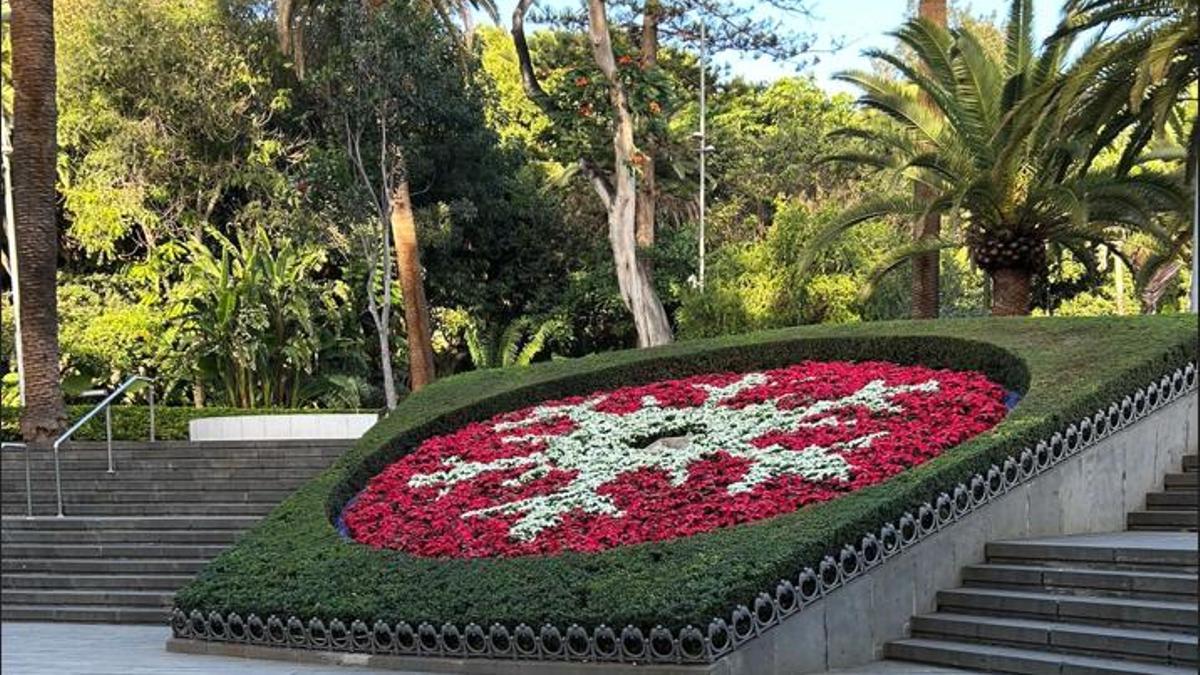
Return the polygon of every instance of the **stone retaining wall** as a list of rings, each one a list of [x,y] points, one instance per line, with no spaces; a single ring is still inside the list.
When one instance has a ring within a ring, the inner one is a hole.
[[[1162,488],[1165,473],[1179,470],[1183,455],[1198,452],[1198,393],[1194,391],[983,505],[978,511],[949,525],[850,582],[825,599],[810,606],[723,659],[731,663],[728,672],[770,675],[796,675],[864,664],[881,658],[884,643],[907,636],[911,616],[935,611],[937,590],[961,586],[961,568],[984,561],[984,545],[989,541],[1051,535],[1124,531],[1127,512],[1144,507],[1145,494]]]

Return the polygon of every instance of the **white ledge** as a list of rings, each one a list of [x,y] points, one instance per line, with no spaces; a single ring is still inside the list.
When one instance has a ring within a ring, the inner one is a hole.
[[[192,419],[189,423],[189,438],[193,441],[291,440],[358,439],[379,420],[376,413],[333,414],[316,414],[249,415]]]

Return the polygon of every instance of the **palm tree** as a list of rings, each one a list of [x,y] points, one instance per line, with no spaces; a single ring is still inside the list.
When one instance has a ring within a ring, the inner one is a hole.
[[[1126,132],[1129,140],[1120,160],[1119,171],[1130,171],[1151,139],[1162,136],[1165,126],[1179,115],[1181,105],[1190,100],[1194,112],[1200,69],[1200,5],[1194,0],[1067,0],[1063,22],[1047,42],[1065,41],[1092,30],[1119,31],[1089,50],[1072,70],[1070,86],[1081,91],[1081,97],[1086,103],[1084,116],[1106,121],[1090,135],[1090,150],[1093,156]],[[1184,132],[1187,164],[1193,190],[1191,310],[1196,312],[1200,303],[1200,260],[1196,243],[1200,236],[1200,116],[1192,114],[1190,129]]]
[[[1184,190],[1173,180],[1148,170],[1127,174],[1092,170],[1088,155],[1061,131],[1072,126],[1073,101],[1065,98],[1061,75],[1070,41],[1059,41],[1035,54],[1031,32],[1032,0],[1012,0],[1003,55],[992,55],[970,28],[947,30],[918,17],[893,34],[915,55],[915,63],[878,49],[867,54],[887,63],[903,76],[899,81],[863,71],[838,74],[864,91],[859,102],[886,115],[886,124],[834,132],[864,141],[868,149],[829,158],[875,166],[928,188],[927,198],[882,197],[857,205],[819,234],[803,260],[811,260],[817,250],[857,223],[887,215],[915,219],[937,212],[962,231],[961,240],[926,240],[892,251],[872,277],[876,278],[914,255],[966,244],[976,264],[992,278],[994,315],[1018,315],[1030,312],[1033,278],[1045,270],[1047,245],[1051,243],[1086,258],[1087,250],[1102,245],[1119,254],[1112,242],[1122,227],[1156,232],[1153,214],[1181,206]],[[933,102],[932,110],[919,102],[923,95]]]
[[[55,45],[52,0],[28,0],[13,4],[10,22],[14,89],[12,142],[12,196],[15,215],[18,275],[21,286],[21,336],[25,384],[25,404],[21,420],[22,435],[30,442],[45,442],[55,437],[63,428],[66,417],[60,382],[56,288],[58,237],[56,218],[56,97]]]

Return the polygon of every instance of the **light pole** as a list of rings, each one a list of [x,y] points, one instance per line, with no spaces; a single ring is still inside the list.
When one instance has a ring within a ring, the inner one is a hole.
[[[11,159],[10,125],[7,114],[0,110],[0,156],[2,156],[2,165],[4,196],[4,225],[8,248],[8,262],[12,296],[12,307],[14,323],[14,334],[15,354],[18,377],[18,389],[20,405],[25,406],[25,385],[20,320],[20,297],[15,237],[16,237],[12,197],[12,188],[10,167]],[[7,15],[3,20],[7,24]]]
[[[1193,226],[1192,249],[1192,270],[1190,294],[1190,312],[1195,313],[1200,313],[1200,152],[1196,152],[1197,156],[1193,161]]]
[[[699,187],[699,242],[698,285],[701,290],[705,287],[706,255],[706,155],[713,150],[713,146],[707,145],[706,134],[706,28],[702,20],[699,27],[700,43],[700,55],[699,64],[700,70],[699,131],[692,136],[698,141],[700,182]]]

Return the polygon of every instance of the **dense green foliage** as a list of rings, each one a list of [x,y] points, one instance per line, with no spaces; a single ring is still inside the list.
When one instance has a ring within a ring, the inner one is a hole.
[[[868,151],[837,154],[832,158],[883,169],[927,190],[927,195],[875,196],[851,208],[815,238],[814,249],[827,245],[847,228],[882,215],[900,215],[911,221],[932,213],[946,216],[959,235],[898,246],[883,258],[872,278],[879,276],[915,254],[966,245],[975,263],[993,278],[1000,301],[995,308],[1002,313],[1028,313],[1032,303],[1030,276],[1045,276],[1048,244],[1093,267],[1097,249],[1120,252],[1117,242],[1130,230],[1157,234],[1156,215],[1182,212],[1187,194],[1178,178],[1146,166],[1136,174],[1097,169],[1092,155],[1072,147],[1078,136],[1103,124],[1061,84],[1070,44],[1066,38],[1037,51],[1032,35],[1032,0],[1012,0],[1004,51],[991,52],[975,29],[946,30],[922,18],[910,21],[894,34],[915,56],[910,59],[878,49],[870,54],[903,74],[900,80],[873,73],[851,72],[839,75],[862,90],[861,103],[885,113],[894,123],[874,128],[846,127],[840,133],[867,141]]]
[[[297,492],[175,597],[180,608],[270,615],[441,623],[450,622],[607,625],[703,625],[775,583],[925,499],[1197,357],[1197,319],[1193,316],[1111,319],[982,319],[808,327],[681,343],[666,348],[617,352],[514,369],[476,371],[440,381],[406,400],[327,471]],[[395,552],[376,550],[341,539],[331,522],[344,503],[375,473],[429,436],[548,398],[704,372],[778,366],[806,359],[875,359],[979,370],[1025,396],[1002,424],[940,457],[880,485],[771,519],[678,540],[623,547],[598,553],[469,560],[422,559]]]
[[[602,171],[611,169],[611,110],[577,10],[531,12],[530,54],[552,105],[549,114],[523,91],[512,37],[504,27],[479,27],[470,36],[451,20],[459,5],[398,0],[371,12],[358,2],[328,0],[293,8],[291,43],[281,45],[272,4],[238,0],[61,0],[56,6],[59,59],[60,223],[63,249],[59,288],[62,377],[89,386],[111,386],[136,373],[157,378],[160,400],[176,405],[345,407],[382,405],[382,372],[404,372],[408,357],[402,312],[378,321],[372,302],[405,300],[381,278],[393,263],[381,248],[380,190],[371,193],[380,160],[408,176],[412,189],[438,375],[504,362],[503,333],[534,352],[512,362],[621,349],[634,343],[634,328],[617,290],[603,208],[576,162],[583,156]],[[909,314],[908,263],[873,286],[874,274],[907,254],[911,215],[875,214],[853,232],[824,241],[840,207],[874,200],[911,205],[911,186],[865,167],[821,162],[829,156],[863,156],[879,140],[903,140],[886,114],[825,90],[804,74],[754,84],[708,67],[708,270],[705,288],[697,288],[698,64],[694,19],[710,19],[709,46],[791,58],[811,48],[811,38],[755,18],[750,4],[684,0],[665,2],[655,62],[641,63],[645,2],[608,2],[620,78],[630,93],[639,154],[652,160],[657,196],[655,243],[642,252],[677,336],[691,338],[802,324],[899,318]],[[1173,187],[1197,117],[1177,99],[1195,95],[1195,8],[1188,2],[1070,0],[1060,33],[1039,61],[1022,22],[982,19],[951,3],[950,69],[920,66],[930,55],[905,41],[876,61],[871,78],[895,111],[919,112],[913,74],[926,68],[952,119],[937,126],[938,138],[963,140],[926,168],[928,157],[887,154],[904,176],[930,175],[953,164],[963,196],[973,184],[1016,204],[1062,204],[1071,186],[1097,187],[1097,182],[1049,180],[1059,147],[1092,174],[1151,185],[1145,176],[1169,175]],[[1061,227],[1061,214],[1094,219],[1115,204],[1105,196],[1089,209],[1028,210],[1016,229],[1061,229],[1033,286],[1035,312],[1070,314],[1178,312],[1188,280],[1191,227],[1171,214],[1152,214],[1147,227]],[[962,200],[947,211],[945,235],[958,250],[942,257],[942,316],[984,315],[993,301],[991,282],[962,245],[982,210]],[[1044,118],[1026,117],[1037,82],[1060,83],[1045,67],[1058,54],[1078,120],[1109,120],[1103,127],[1062,126],[1078,140],[1059,146],[1049,104]],[[1115,40],[1064,53],[1068,39],[1085,39],[1116,16],[1149,21],[1119,25]],[[8,294],[0,318],[0,372],[15,371]],[[995,103],[1004,80],[1022,83],[1030,103],[1016,105],[1015,88]],[[983,99],[955,77],[968,71],[984,76]],[[980,142],[980,119],[1013,143]],[[1162,191],[1142,195],[1135,211],[1154,211]],[[393,130],[382,156],[378,120]],[[1159,17],[1159,5],[1187,8],[1178,16]],[[867,139],[829,133],[840,128],[858,128]],[[378,335],[382,330],[392,356],[384,364]],[[363,182],[356,155],[371,169]],[[1043,197],[1021,198],[1027,184]]]

